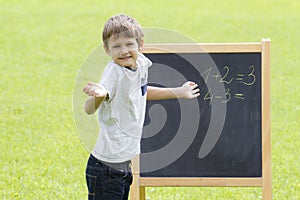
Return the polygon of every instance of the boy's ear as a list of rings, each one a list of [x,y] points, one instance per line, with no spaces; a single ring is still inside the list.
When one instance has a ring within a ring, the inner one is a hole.
[[[110,56],[110,52],[108,47],[104,44],[103,46],[107,55]]]
[[[143,37],[140,41],[139,51],[143,51],[142,50],[144,46],[144,40]]]

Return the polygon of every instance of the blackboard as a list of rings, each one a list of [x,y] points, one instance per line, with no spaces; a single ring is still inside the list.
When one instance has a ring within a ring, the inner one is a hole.
[[[152,44],[144,46],[143,53],[152,60],[154,64],[149,70],[148,84],[164,87],[176,87],[188,80],[196,81],[201,90],[201,96],[196,99],[190,100],[177,99],[162,101],[148,101],[145,120],[141,144],[141,154],[133,159],[133,180],[130,198],[137,200],[144,200],[146,195],[145,187],[179,186],[240,187],[262,187],[262,200],[272,199],[271,141],[270,114],[270,39],[263,39],[260,43],[206,43],[198,44]]]
[[[196,100],[182,100],[148,101],[147,106],[145,122],[146,129],[144,129],[141,145],[140,166],[140,177],[262,177],[262,109],[261,56],[261,52],[215,53],[201,53],[149,53],[144,54],[153,62],[153,66],[149,69],[149,79],[148,84],[164,87],[178,86],[182,84],[184,80],[191,80],[198,83],[201,94]],[[148,111],[154,106],[166,113],[166,120],[154,136],[152,131],[157,127],[151,127],[152,120]],[[177,134],[177,141],[185,141],[190,140],[179,154],[171,161],[163,166],[156,166],[173,155],[173,151],[177,151],[175,142],[172,147],[162,150],[173,141]],[[215,134],[221,134],[218,138],[214,136],[215,143],[204,138],[209,134],[213,134],[214,127],[218,127]],[[213,146],[211,150],[200,155],[200,148],[206,145]],[[224,115],[224,120],[220,119],[214,121],[215,117],[222,118],[222,116],[212,116],[212,112],[219,112]],[[183,117],[191,119],[187,120],[181,119],[183,111],[188,113]],[[191,130],[184,128],[179,128],[179,126],[192,127],[198,127]],[[180,107],[184,104],[184,109],[192,109],[187,111]],[[172,71],[180,77],[173,76]],[[180,134],[182,130],[187,132]],[[188,132],[197,130],[195,133]],[[193,116],[199,114],[198,118]]]
[[[145,45],[143,53],[152,60],[154,64],[149,70],[148,84],[164,87],[171,87],[178,86],[188,80],[196,81],[201,89],[201,96],[196,99],[190,100],[177,99],[162,101],[148,101],[145,120],[141,144],[141,154],[136,156],[133,160],[133,182],[131,188],[130,199],[144,200],[146,196],[145,187],[181,186],[240,187],[262,187],[262,200],[272,200],[271,144],[270,111],[270,39],[263,39],[258,43],[219,43],[185,44],[155,44]]]

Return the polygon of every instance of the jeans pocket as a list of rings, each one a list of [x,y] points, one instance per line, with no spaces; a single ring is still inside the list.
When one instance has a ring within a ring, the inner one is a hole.
[[[108,179],[113,180],[121,179],[125,179],[127,175],[127,174],[128,173],[124,172],[111,168],[109,168]]]
[[[88,190],[88,199],[91,200],[95,199],[96,186],[97,176],[89,175],[91,174],[86,173],[86,179]]]

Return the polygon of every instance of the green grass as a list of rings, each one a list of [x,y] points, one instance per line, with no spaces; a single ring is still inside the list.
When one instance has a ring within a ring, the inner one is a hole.
[[[145,27],[160,27],[178,31],[198,42],[257,42],[266,37],[271,38],[271,62],[272,152],[273,188],[273,199],[300,199],[300,159],[299,155],[300,137],[299,125],[300,113],[300,60],[300,39],[298,35],[300,28],[299,1],[268,0],[264,1],[257,0],[249,1],[232,0],[226,1],[179,1],[169,0],[125,1],[114,1],[110,3],[106,1],[42,1],[0,0],[0,23],[1,27],[0,38],[0,70],[1,74],[0,135],[1,168],[0,187],[2,199],[86,199],[87,194],[84,175],[86,161],[89,154],[81,143],[73,121],[72,96],[77,73],[82,63],[94,47],[102,42],[100,38],[103,23],[112,15],[122,12],[135,17]],[[259,199],[261,195],[261,188],[208,188],[204,187],[182,188],[168,188],[147,188],[147,195],[151,200],[188,199]]]

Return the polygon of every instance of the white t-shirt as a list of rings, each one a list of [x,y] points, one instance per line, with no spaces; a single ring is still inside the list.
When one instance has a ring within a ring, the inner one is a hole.
[[[142,54],[139,53],[137,60],[137,67],[135,71],[119,65],[114,62],[110,62],[106,67],[99,83],[108,91],[109,99],[103,101],[99,107],[98,118],[100,126],[100,132],[96,144],[92,153],[96,158],[105,162],[118,163],[130,160],[133,157],[140,152],[140,142],[145,115],[146,99],[146,93],[148,73],[148,69],[152,64],[152,62]]]

